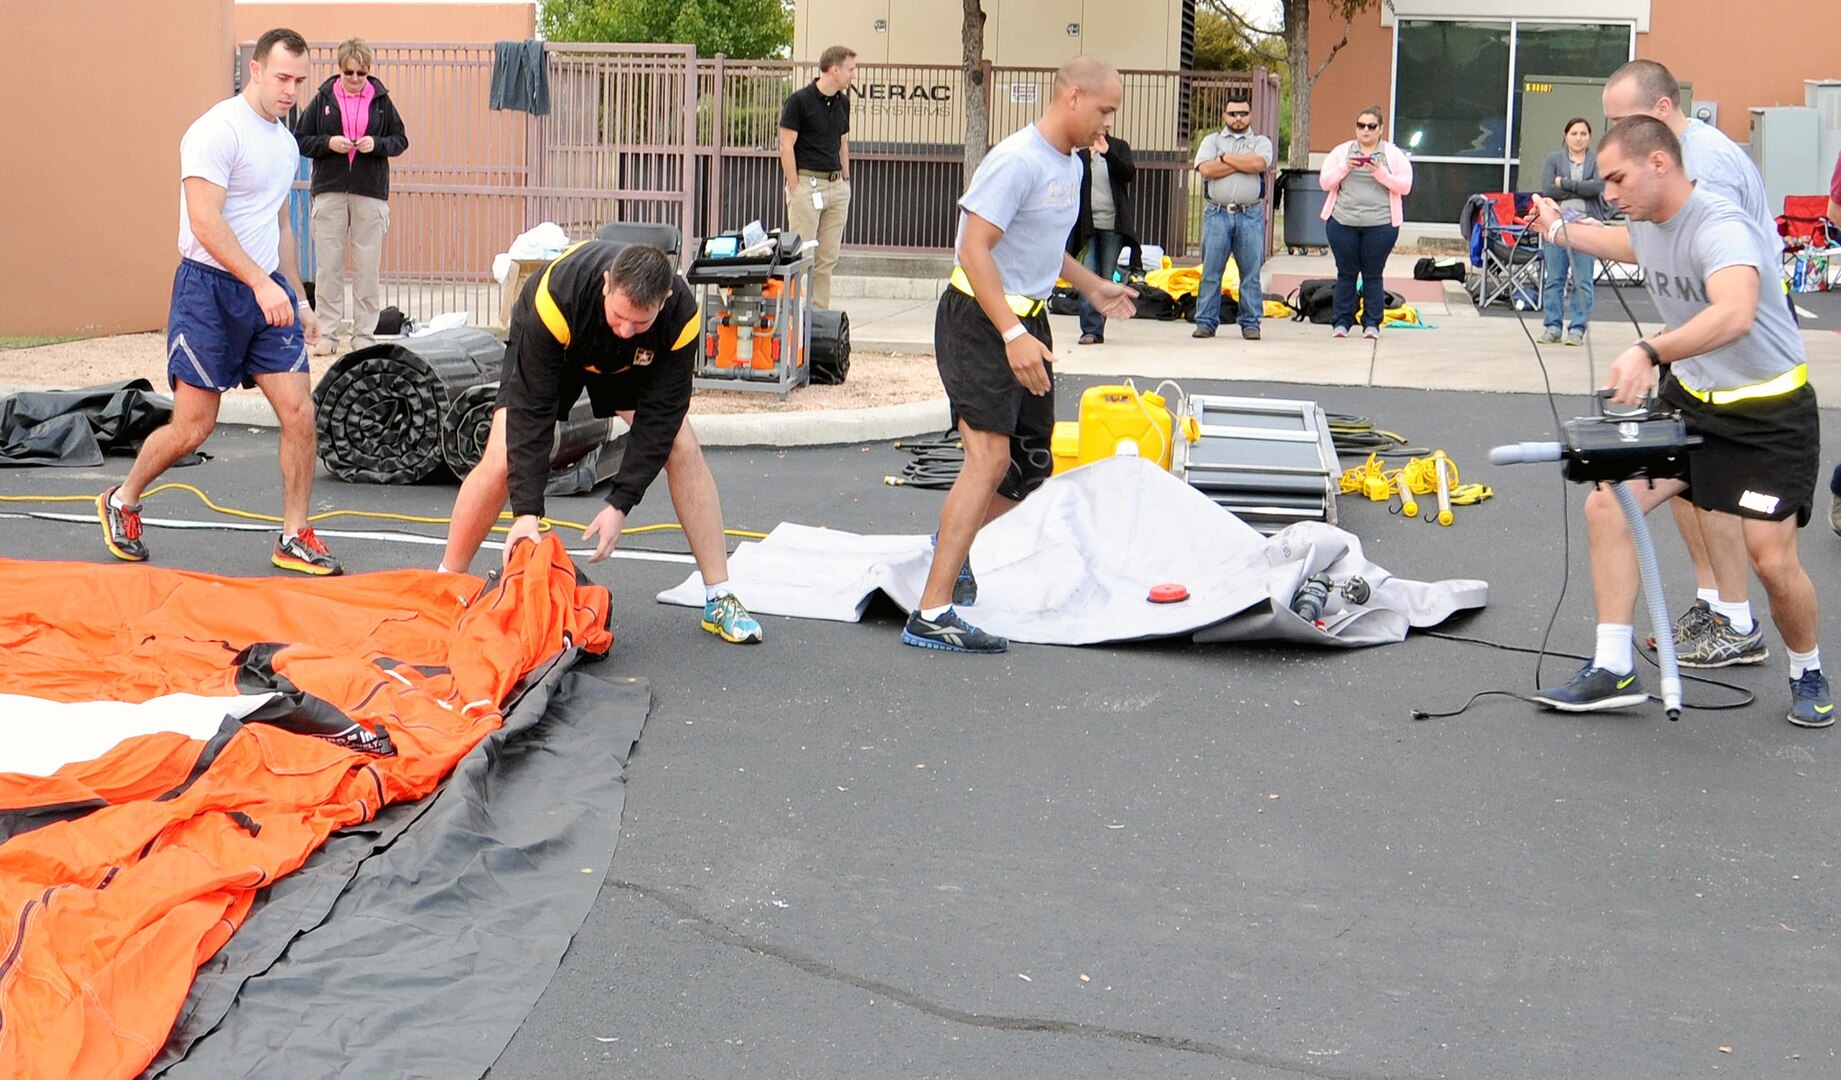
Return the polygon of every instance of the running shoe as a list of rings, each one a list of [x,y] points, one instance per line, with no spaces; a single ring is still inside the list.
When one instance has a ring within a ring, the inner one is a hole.
[[[96,504],[106,546],[112,555],[123,561],[146,561],[150,554],[141,538],[142,530],[139,505],[116,507],[110,501],[118,489],[118,484],[98,496]]]
[[[1648,699],[1635,672],[1620,675],[1587,662],[1566,685],[1538,691],[1533,700],[1558,710],[1569,712],[1585,712],[1615,709],[1641,704]]]
[[[763,640],[763,630],[759,623],[733,594],[724,593],[706,603],[701,622],[702,629],[718,636],[727,642],[740,644],[759,643]]]
[[[1790,680],[1792,703],[1787,718],[1792,724],[1810,728],[1822,728],[1830,726],[1836,721],[1828,682],[1820,669],[1809,669],[1799,678]]]
[[[295,536],[279,538],[271,560],[272,564],[281,569],[317,576],[331,576],[342,574],[342,567],[310,525],[300,530]]]
[[[1760,663],[1769,658],[1769,652],[1763,641],[1762,626],[1754,620],[1754,629],[1748,634],[1739,633],[1725,616],[1709,610],[1708,617],[1700,623],[1694,635],[1688,641],[1677,641],[1676,649],[1679,666],[1689,668],[1716,668]]]
[[[970,564],[968,555],[957,575],[952,588],[951,601],[954,605],[967,606],[975,605],[978,594],[978,585]],[[929,540],[937,547],[937,530]]]
[[[1547,328],[1543,332],[1538,340],[1538,344],[1560,344],[1562,339],[1561,332],[1558,328]]]
[[[1678,653],[1691,641],[1702,633],[1704,627],[1709,623],[1713,613],[1707,601],[1697,598],[1691,607],[1678,616],[1673,625],[1673,637]],[[1652,633],[1645,637],[1644,642],[1647,647],[1653,650],[1656,646],[1656,636]]]
[[[912,646],[956,652],[989,654],[1005,652],[1008,646],[1007,639],[987,633],[965,622],[950,606],[937,620],[928,620],[917,611],[912,613],[902,633],[903,642]]]

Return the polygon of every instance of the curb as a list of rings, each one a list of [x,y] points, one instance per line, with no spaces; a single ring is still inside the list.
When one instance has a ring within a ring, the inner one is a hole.
[[[949,410],[944,397],[926,401],[861,409],[760,414],[692,414],[692,428],[701,443],[708,446],[814,446],[879,441],[946,429],[949,423]],[[259,395],[226,395],[220,400],[219,425],[277,427],[278,421],[266,399]],[[0,383],[0,397],[52,388],[28,384]]]

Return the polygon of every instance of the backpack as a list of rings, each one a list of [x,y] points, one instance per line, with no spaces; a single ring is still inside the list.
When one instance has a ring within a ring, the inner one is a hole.
[[[1286,302],[1294,311],[1293,320],[1327,325],[1332,322],[1334,313],[1334,291],[1335,281],[1331,279],[1306,279],[1286,298]]]
[[[1081,297],[1078,291],[1071,286],[1056,284],[1047,303],[1048,310],[1051,314],[1062,315],[1078,315]]]
[[[1415,264],[1413,274],[1414,279],[1423,281],[1444,280],[1464,281],[1466,277],[1465,263],[1462,259],[1453,257],[1447,258],[1422,257]]]

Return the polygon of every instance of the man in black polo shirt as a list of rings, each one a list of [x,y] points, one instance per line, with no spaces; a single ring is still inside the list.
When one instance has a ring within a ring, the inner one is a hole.
[[[619,416],[632,428],[606,507],[586,528],[583,539],[599,538],[591,563],[607,558],[617,543],[627,517],[662,468],[668,474],[671,500],[707,589],[702,628],[736,644],[761,641],[761,627],[730,590],[721,508],[713,476],[687,421],[700,328],[699,307],[691,287],[676,273],[669,256],[657,248],[594,240],[571,247],[528,281],[513,309],[495,414],[482,458],[465,479],[455,504],[441,570],[464,573],[509,498],[515,519],[504,540],[507,555],[519,541],[539,537],[555,422],[566,417],[585,388],[597,417]]]
[[[851,197],[848,141],[850,104],[846,91],[854,77],[857,53],[840,45],[825,49],[819,60],[820,74],[813,82],[790,95],[784,103],[780,119],[779,154],[785,182],[789,228],[802,238],[818,240],[813,276],[812,296],[814,307],[829,308],[832,273],[837,261]]]

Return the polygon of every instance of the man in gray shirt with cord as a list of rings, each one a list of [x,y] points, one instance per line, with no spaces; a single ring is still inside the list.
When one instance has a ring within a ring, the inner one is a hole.
[[[1688,433],[1703,441],[1687,451],[1687,476],[1630,485],[1645,513],[1679,494],[1698,510],[1730,515],[1740,524],[1744,549],[1770,600],[1770,612],[1788,652],[1791,700],[1787,719],[1800,727],[1826,727],[1835,722],[1829,685],[1819,666],[1817,594],[1797,555],[1798,530],[1811,516],[1820,450],[1816,395],[1808,380],[1805,349],[1790,314],[1777,295],[1781,245],[1751,214],[1686,174],[1680,144],[1666,123],[1649,116],[1628,116],[1612,128],[1598,147],[1605,192],[1632,220],[1628,230],[1606,228],[1587,218],[1567,223],[1554,201],[1537,196],[1535,225],[1546,242],[1643,267],[1644,283],[1670,329],[1638,341],[1618,355],[1608,374],[1614,402],[1631,405],[1643,399],[1661,371],[1658,400],[1681,415]],[[1598,625],[1594,656],[1569,683],[1537,692],[1534,699],[1562,711],[1594,711],[1638,704],[1646,700],[1633,666],[1632,625],[1638,582],[1635,548],[1612,492],[1599,486],[1586,501]]]
[[[1761,663],[1769,657],[1749,602],[1745,541],[1736,517],[1694,509],[1684,498],[1673,502],[1673,514],[1696,572],[1697,596],[1694,604],[1675,621],[1674,634],[1681,666],[1702,668]],[[1733,203],[1771,235],[1775,235],[1775,222],[1760,174],[1744,151],[1717,129],[1680,111],[1681,86],[1666,66],[1652,60],[1634,60],[1620,67],[1606,82],[1601,101],[1610,125],[1630,116],[1649,116],[1665,124],[1678,141],[1687,177]],[[1775,279],[1760,283],[1765,292],[1781,291],[1781,282]]]
[[[1252,113],[1250,101],[1231,97],[1223,106],[1223,129],[1206,135],[1198,149],[1194,166],[1204,182],[1205,203],[1202,232],[1202,278],[1197,299],[1194,338],[1213,338],[1220,320],[1221,283],[1228,254],[1232,253],[1239,273],[1238,321],[1244,340],[1259,340],[1264,296],[1259,282],[1266,250],[1264,202],[1266,175],[1273,165],[1274,153],[1270,138],[1251,132]]]

